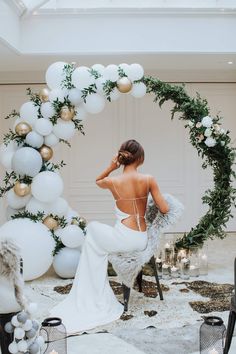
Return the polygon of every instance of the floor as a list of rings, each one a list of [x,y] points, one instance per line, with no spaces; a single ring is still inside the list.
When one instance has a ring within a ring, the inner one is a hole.
[[[158,298],[154,299],[146,298],[141,294],[135,291],[132,292],[131,297],[129,314],[135,316],[127,321],[119,320],[109,325],[98,328],[85,335],[82,335],[68,339],[68,354],[138,354],[172,354],[173,352],[177,354],[198,354],[199,338],[199,328],[202,322],[201,314],[193,311],[187,302],[193,300],[202,299],[202,297],[192,292],[188,293],[182,293],[178,290],[184,285],[173,285],[171,280],[160,281],[169,286],[170,290],[164,294],[164,300],[162,303]],[[209,269],[209,275],[200,279],[221,283],[229,283],[233,284],[233,264],[236,253],[236,234],[229,234],[225,240],[218,240],[210,241],[208,245]],[[26,285],[26,291],[31,300],[38,302],[40,309],[39,319],[47,318],[48,310],[52,306],[63,299],[65,295],[57,294],[52,288],[57,285],[64,285],[72,282],[69,280],[63,280],[59,278],[50,270],[45,276]],[[157,310],[157,315],[153,317],[148,317],[144,315],[144,310]],[[221,317],[227,323],[228,312],[213,313]],[[236,337],[234,337],[230,353],[236,353]]]

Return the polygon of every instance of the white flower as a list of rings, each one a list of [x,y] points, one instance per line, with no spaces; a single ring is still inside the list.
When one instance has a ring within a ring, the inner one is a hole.
[[[222,127],[222,129],[220,129],[220,133],[223,134],[225,133],[225,131]]]
[[[224,146],[225,145],[225,141],[221,141],[221,146]]]
[[[214,124],[213,126],[215,131],[217,132],[221,131],[219,130],[221,129],[219,124]]]
[[[204,133],[204,134],[206,137],[210,137],[212,134],[212,132],[210,128],[207,128]]]
[[[212,126],[213,122],[212,118],[209,116],[204,116],[206,117],[202,118],[202,124],[203,126],[208,128]]]
[[[203,140],[204,140],[204,136],[205,135],[201,134],[197,137],[199,143],[200,142]]]
[[[197,122],[196,124],[196,128],[198,128],[202,127],[202,123],[201,122]]]
[[[190,119],[188,122],[189,127],[193,127],[194,125],[194,124]]]
[[[209,137],[205,140],[205,144],[209,147],[214,147],[216,144],[216,140],[213,138]]]

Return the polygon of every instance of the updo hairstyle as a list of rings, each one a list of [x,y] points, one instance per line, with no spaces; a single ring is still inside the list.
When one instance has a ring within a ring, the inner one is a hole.
[[[143,163],[144,159],[144,151],[143,147],[135,140],[133,139],[127,141],[122,144],[118,152],[118,162],[122,165],[126,166],[131,164],[135,162],[139,162],[139,164]]]

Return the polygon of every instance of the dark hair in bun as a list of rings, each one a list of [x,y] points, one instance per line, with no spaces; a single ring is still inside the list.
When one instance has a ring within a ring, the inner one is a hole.
[[[127,141],[122,144],[118,152],[118,162],[123,165],[129,165],[135,162],[137,162],[142,163],[144,160],[144,151],[143,147],[135,140],[133,139]]]

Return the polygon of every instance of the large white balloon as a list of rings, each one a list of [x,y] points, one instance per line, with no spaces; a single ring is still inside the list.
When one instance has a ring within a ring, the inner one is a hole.
[[[36,123],[34,128],[37,133],[42,135],[45,136],[49,135],[52,131],[53,129],[53,125],[51,121],[47,119],[43,118],[39,118]]]
[[[72,74],[72,84],[77,88],[80,90],[82,90],[89,87],[91,85],[95,83],[95,78],[90,72],[88,67],[82,66],[77,68],[76,68]]]
[[[84,107],[84,105],[80,105],[79,107],[75,107],[76,114],[74,118],[80,120],[84,120],[86,117],[87,113]]]
[[[35,148],[40,148],[43,144],[44,140],[43,136],[34,131],[33,131],[29,133],[28,133],[26,137],[25,142],[29,145]]]
[[[143,75],[144,75],[144,71],[143,67],[139,64],[134,63],[129,66],[128,75],[129,79],[133,81],[142,79]]]
[[[17,174],[21,175],[25,175],[33,177],[37,175],[39,172],[42,166],[42,158],[39,152],[36,150],[32,148],[28,147],[23,147],[16,151],[13,156],[12,161],[12,168]]]
[[[41,104],[41,108],[40,108],[42,116],[47,119],[52,117],[54,116],[56,112],[51,102],[46,102]]]
[[[50,102],[52,102],[58,100],[61,102],[64,102],[64,100],[68,94],[68,90],[66,89],[61,89],[57,88],[59,89],[53,89],[49,94],[49,98]]]
[[[62,229],[59,229],[56,234],[60,237],[61,240],[64,245],[70,248],[74,248],[78,247],[82,245],[84,241],[84,235],[82,229],[76,225],[69,225]]]
[[[54,201],[54,202],[50,204],[49,209],[50,213],[51,213],[60,217],[65,216],[67,215],[69,208],[68,202],[63,198],[59,197],[59,198]]]
[[[92,69],[96,71],[101,75],[103,75],[105,69],[104,65],[100,64],[94,64],[92,67]]]
[[[35,177],[34,177],[31,188],[33,196],[38,200],[42,202],[48,203],[53,202],[62,194],[63,190],[63,183],[62,179],[59,174],[49,171],[45,171],[40,173]]]
[[[60,139],[68,140],[71,139],[75,132],[75,124],[71,121],[66,122],[59,118],[57,121],[57,124],[53,126],[53,133]]]
[[[64,66],[68,63],[62,62],[55,62],[49,66],[46,72],[46,82],[49,88],[52,89],[56,88],[61,86],[62,81],[65,79],[66,75],[66,74],[64,71]]]
[[[9,206],[14,209],[20,209],[26,206],[26,205],[29,201],[31,197],[31,195],[23,196],[24,197],[18,196],[16,195],[13,189],[12,189],[7,192],[7,201]]]
[[[26,206],[26,210],[30,212],[30,213],[37,214],[39,212],[41,212],[45,214],[46,215],[50,213],[50,205],[49,203],[45,203],[38,200],[33,197],[28,201],[28,202]]]
[[[65,247],[66,248],[61,249],[58,254],[54,257],[53,266],[54,269],[57,275],[58,275],[62,278],[72,278],[74,277],[79,263],[80,255],[80,251],[77,249],[73,249]]]
[[[113,82],[116,82],[118,80],[119,76],[118,70],[118,66],[113,64],[111,64],[107,66],[104,71],[104,78]]]
[[[82,92],[76,88],[73,88],[69,90],[68,98],[72,104],[72,105],[76,105],[75,106],[82,102]]]
[[[41,223],[35,223],[29,219],[23,218],[25,219],[17,219],[9,221],[3,225],[0,229],[0,239],[13,239],[17,244],[20,247],[23,260],[23,275],[25,280],[32,280],[39,277],[45,273],[49,268],[52,263],[53,258],[52,253],[56,244],[48,231],[47,227]]]
[[[84,104],[86,111],[92,114],[96,114],[101,112],[104,109],[105,105],[105,100],[101,95],[94,93],[96,94],[89,94],[86,98],[86,103]]]
[[[52,133],[50,134],[44,138],[45,145],[49,146],[50,147],[54,146],[59,142],[59,138],[54,134]]]
[[[12,167],[12,159],[14,154],[17,149],[17,145],[16,143],[11,141],[7,146],[5,144],[1,144],[0,149],[0,161],[3,166],[8,170],[10,170]]]
[[[119,99],[121,95],[120,91],[115,87],[110,93],[111,102],[112,101],[114,101]]]
[[[97,93],[101,94],[103,97],[105,94],[104,88],[104,84],[105,84],[107,80],[103,77],[101,77],[95,80],[97,81],[95,82],[97,89]]]
[[[133,97],[140,98],[144,96],[145,96],[147,88],[145,84],[141,82],[137,83],[135,83],[132,85],[131,94]]]
[[[130,65],[126,63],[123,63],[119,65],[119,69],[120,67],[128,77],[129,76],[130,66]]]
[[[38,109],[34,104],[33,102],[27,102],[23,104],[20,109],[20,118],[28,123],[32,126],[34,125],[37,120],[38,116]]]

